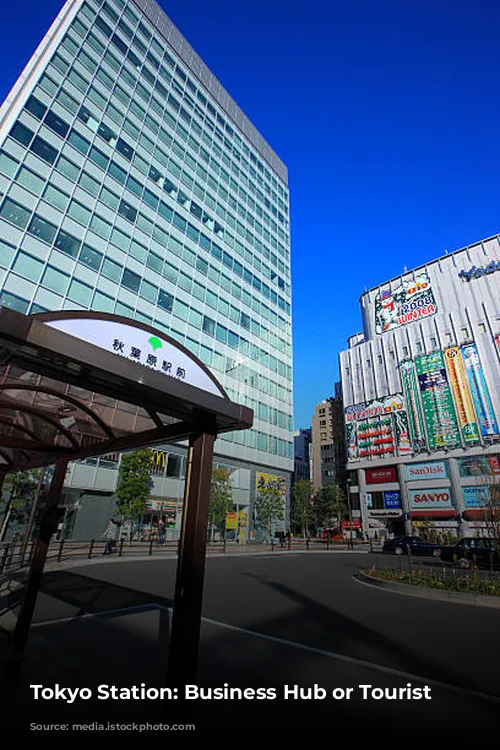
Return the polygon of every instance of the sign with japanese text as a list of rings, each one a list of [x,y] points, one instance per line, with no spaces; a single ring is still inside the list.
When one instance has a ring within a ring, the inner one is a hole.
[[[457,409],[457,412],[462,433],[462,437],[465,444],[477,444],[479,441],[479,430],[475,415],[462,358],[460,350],[457,346],[447,349],[444,353],[449,375],[449,379]]]
[[[207,372],[186,352],[164,339],[138,327],[104,319],[79,317],[63,320],[48,320],[45,324],[86,342],[153,370],[163,375],[179,380],[223,398],[224,394]]]
[[[416,320],[420,320],[433,315],[438,311],[429,276],[424,272],[412,279],[404,281],[398,286],[385,291],[381,291],[375,298],[375,330],[378,335],[400,327]]]
[[[474,402],[478,416],[482,435],[486,437],[499,434],[499,431],[491,400],[477,348],[476,344],[470,344],[462,347],[461,350]]]
[[[272,488],[278,489],[281,495],[286,496],[286,478],[275,475],[260,472],[256,472],[256,492]]]
[[[415,362],[429,444],[430,449],[454,448],[461,445],[460,435],[442,352],[433,352],[433,353],[415,358]]]
[[[409,455],[411,451],[407,414],[402,394],[395,394],[350,406],[345,409],[345,421],[349,460],[397,455]]]

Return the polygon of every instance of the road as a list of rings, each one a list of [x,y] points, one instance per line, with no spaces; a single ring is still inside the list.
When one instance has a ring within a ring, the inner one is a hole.
[[[325,731],[326,727],[349,729],[356,736],[401,732],[464,739],[464,731],[499,731],[500,703],[498,641],[500,629],[500,610],[419,599],[376,589],[358,582],[353,576],[361,569],[371,567],[377,557],[369,554],[333,552],[329,553],[292,553],[207,559],[198,687],[263,688],[276,691],[276,699],[192,700],[186,706],[169,702],[167,714],[172,722],[182,715],[216,728],[261,732],[280,725],[284,731]],[[175,560],[149,560],[87,565],[45,574],[28,659],[14,695],[19,707],[23,705],[23,720],[44,721],[55,718],[89,722],[93,717],[110,720],[126,716],[149,721],[165,717],[165,705],[157,701],[80,701],[33,701],[29,684],[88,686],[95,695],[98,684],[164,686],[169,617],[174,585]],[[360,685],[399,690],[411,685],[410,689],[428,687],[431,699],[378,699]],[[284,685],[326,690],[324,699],[284,699]],[[353,688],[350,698],[333,698],[332,690]],[[393,557],[383,561],[398,564]]]

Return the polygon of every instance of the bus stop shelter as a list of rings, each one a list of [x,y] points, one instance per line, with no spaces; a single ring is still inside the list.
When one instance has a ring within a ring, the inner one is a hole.
[[[27,584],[11,643],[20,655],[24,652],[28,637],[68,462],[93,456],[173,442],[188,441],[188,461],[185,485],[183,524],[180,542],[169,649],[168,684],[175,686],[194,682],[197,668],[212,463],[215,438],[221,433],[250,428],[253,423],[253,410],[231,401],[223,387],[205,365],[185,348],[163,333],[143,323],[118,316],[90,311],[66,311],[28,316],[0,307],[0,487],[7,472],[47,466],[55,466],[28,575]]]

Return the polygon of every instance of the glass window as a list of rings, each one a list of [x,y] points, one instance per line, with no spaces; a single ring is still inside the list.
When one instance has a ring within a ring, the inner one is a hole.
[[[203,331],[209,335],[214,336],[215,332],[215,322],[207,316],[203,316]]]
[[[96,233],[105,238],[109,238],[111,231],[111,225],[106,221],[96,214],[92,218],[90,226]]]
[[[134,153],[134,149],[127,143],[122,139],[118,138],[116,145],[116,150],[118,151],[126,158],[130,161],[133,157]]]
[[[174,299],[172,295],[160,289],[157,303],[159,307],[170,312],[172,311],[173,303]]]
[[[67,109],[74,114],[76,114],[79,106],[77,102],[63,90],[61,89],[57,96],[57,100]]]
[[[47,266],[42,281],[43,286],[64,296],[69,280],[69,276],[63,273],[51,266]]]
[[[47,111],[47,107],[43,104],[35,97],[32,95],[28,100],[25,107],[28,111],[38,119],[41,120]]]
[[[99,252],[88,245],[84,244],[82,248],[78,257],[78,260],[93,269],[97,271],[99,270],[102,261],[103,255]]]
[[[89,141],[84,138],[76,132],[77,131],[72,130],[68,140],[69,143],[74,147],[81,153],[87,155],[90,145]]]
[[[4,152],[0,152],[0,172],[1,172],[11,177],[14,175],[18,167],[19,163],[16,159],[13,158],[9,155]]]
[[[92,308],[100,311],[107,312],[112,312],[114,308],[114,300],[108,296],[96,290],[94,297]]]
[[[132,240],[130,248],[130,255],[140,261],[145,262],[147,254],[147,249],[135,240]]]
[[[141,280],[141,277],[137,274],[133,272],[128,269],[124,269],[122,278],[121,283],[124,287],[136,293],[138,293]]]
[[[71,180],[76,181],[80,170],[77,166],[61,155],[57,164],[57,169]]]
[[[74,258],[77,257],[81,242],[68,233],[60,229],[55,242],[55,246],[62,252]]]
[[[130,221],[135,222],[137,215],[137,210],[129,204],[122,199],[118,208],[118,213],[120,214]]]
[[[174,454],[168,454],[167,469],[166,473],[168,477],[180,477],[181,469],[181,456]]]
[[[65,138],[69,129],[69,125],[61,118],[59,117],[53,112],[49,110],[46,115],[44,121],[47,126],[63,138]]]
[[[17,122],[10,131],[10,135],[17,141],[21,143],[26,146],[29,144],[34,134],[32,130],[31,130],[21,123]]]
[[[16,225],[21,228],[25,228],[28,222],[30,215],[30,211],[28,211],[20,205],[8,198],[4,200],[1,210],[0,208],[0,217]]]
[[[29,306],[29,302],[13,294],[4,291],[0,296],[0,306],[15,310],[22,313],[26,314]]]
[[[172,266],[172,265],[165,261],[163,268],[162,275],[166,278],[170,280],[173,284],[177,284],[178,273],[177,269]]]
[[[156,304],[158,293],[158,288],[154,285],[144,280],[142,282],[140,294],[141,296],[154,304]]]
[[[100,199],[104,205],[111,209],[115,211],[118,207],[119,203],[119,198],[112,192],[105,187],[103,187],[100,195]]]
[[[99,182],[84,172],[82,172],[79,182],[80,186],[85,190],[90,193],[95,197],[99,194],[100,186]]]
[[[89,157],[91,161],[104,170],[106,170],[108,166],[109,162],[109,158],[98,149],[92,146]]]
[[[77,221],[87,226],[91,216],[91,211],[76,201],[72,200],[69,207],[68,214]]]
[[[45,184],[44,180],[30,170],[29,171],[26,167],[22,167],[16,179],[21,184],[31,191],[39,195],[42,191]]]
[[[70,285],[68,296],[70,299],[86,307],[89,307],[92,294],[92,288],[76,279],[73,279]]]
[[[119,282],[122,272],[122,266],[121,266],[110,259],[109,258],[105,258],[101,271],[102,275],[114,281]]]
[[[66,209],[70,197],[49,183],[45,189],[44,198],[50,203],[63,211]]]
[[[42,273],[44,264],[32,256],[23,252],[19,252],[13,266],[14,271],[24,277],[34,282],[38,282]]]
[[[44,140],[38,136],[36,136],[31,144],[30,149],[32,151],[41,158],[45,161],[50,164],[54,164],[58,154],[58,151]]]
[[[109,174],[122,185],[125,184],[126,178],[126,172],[114,162],[111,162],[109,169]]]

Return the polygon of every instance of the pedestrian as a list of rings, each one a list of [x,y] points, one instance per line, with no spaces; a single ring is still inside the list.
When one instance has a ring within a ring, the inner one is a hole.
[[[158,526],[159,543],[162,547],[165,541],[165,522],[161,519]]]
[[[106,539],[106,544],[102,555],[107,555],[112,553],[112,551],[116,544],[116,540],[118,528],[118,526],[112,518],[102,536],[102,538]]]

